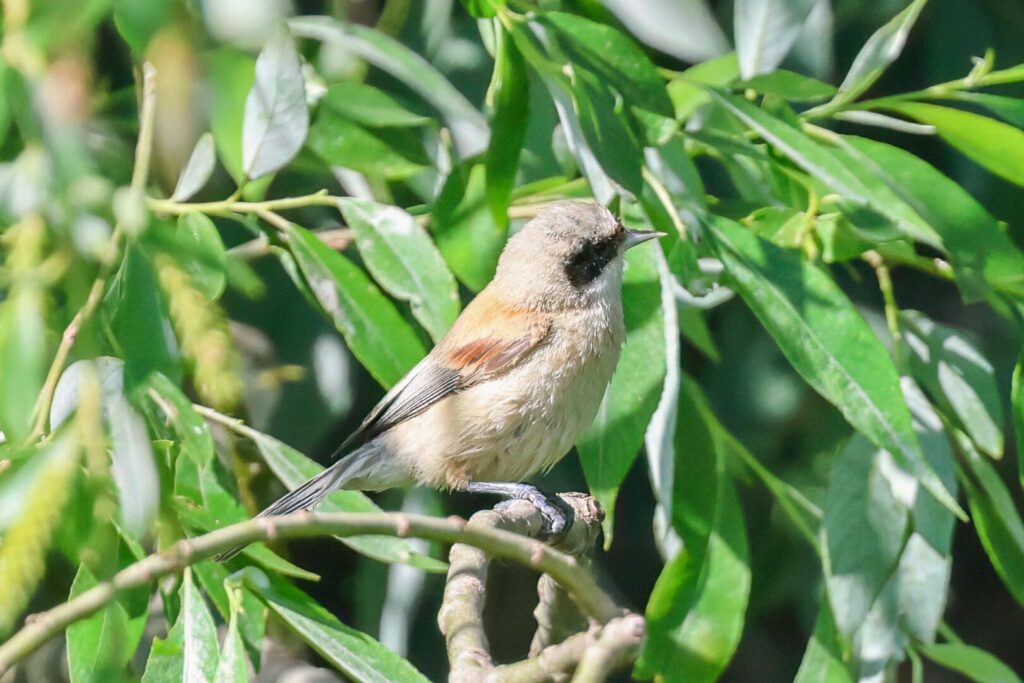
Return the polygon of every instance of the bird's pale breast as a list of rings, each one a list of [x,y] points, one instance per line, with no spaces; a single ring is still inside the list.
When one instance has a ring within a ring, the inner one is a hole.
[[[558,313],[548,340],[511,371],[446,398],[418,416],[394,427],[387,440],[413,478],[429,486],[462,488],[470,481],[519,481],[556,464],[591,423],[616,366],[624,336],[620,303]]]

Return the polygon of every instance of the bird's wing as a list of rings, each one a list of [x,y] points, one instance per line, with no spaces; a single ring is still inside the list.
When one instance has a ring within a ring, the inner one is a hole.
[[[397,424],[419,414],[449,395],[505,373],[528,357],[547,337],[551,327],[551,317],[546,314],[509,308],[486,290],[470,303],[438,346],[390,390],[371,412],[357,430],[348,437],[338,450],[339,454],[367,442]]]

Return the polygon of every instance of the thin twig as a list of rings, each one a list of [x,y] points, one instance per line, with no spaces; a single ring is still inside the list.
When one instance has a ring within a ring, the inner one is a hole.
[[[34,408],[34,422],[30,438],[35,441],[44,435],[56,386],[82,326],[93,314],[101,302],[111,269],[117,261],[120,242],[124,234],[124,229],[120,222],[115,225],[104,251],[104,256],[99,272],[91,286],[85,302],[65,329]],[[153,132],[155,117],[156,81],[157,73],[153,65],[147,62],[142,67],[143,77],[139,135],[136,147],[135,164],[131,181],[133,190],[142,193],[148,178],[153,146]]]
[[[509,559],[553,576],[567,586],[586,614],[602,624],[623,615],[623,611],[600,587],[589,573],[582,571],[575,559],[535,540],[502,530],[469,526],[461,520],[402,513],[319,513],[301,512],[279,517],[254,519],[228,526],[191,539],[179,541],[168,548],[131,565],[117,573],[112,578],[45,612],[29,617],[22,629],[0,646],[0,675],[78,620],[87,618],[114,600],[125,591],[142,586],[235,547],[263,541],[333,535],[345,537],[374,534],[397,537],[415,537],[447,543],[460,543],[480,548],[493,556]]]
[[[526,659],[513,663],[495,667],[485,679],[486,683],[523,683],[555,680],[576,668],[587,647],[594,641],[594,633],[587,631],[574,634],[558,644],[551,645]]]
[[[606,623],[597,640],[587,648],[582,657],[572,680],[573,683],[600,683],[621,666],[635,658],[644,640],[646,633],[645,623],[642,615],[630,614]]]

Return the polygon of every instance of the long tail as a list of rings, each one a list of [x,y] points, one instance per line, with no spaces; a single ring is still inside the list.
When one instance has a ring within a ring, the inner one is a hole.
[[[256,516],[263,517],[284,515],[301,510],[308,510],[313,508],[332,492],[343,487],[354,474],[357,453],[354,453],[344,459],[337,462],[281,497]],[[243,550],[245,546],[238,546],[216,556],[214,561],[223,562],[231,559]]]

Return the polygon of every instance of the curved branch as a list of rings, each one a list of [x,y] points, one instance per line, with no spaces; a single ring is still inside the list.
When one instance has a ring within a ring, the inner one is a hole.
[[[623,611],[598,585],[590,574],[581,570],[575,559],[550,547],[539,541],[501,530],[469,526],[461,519],[397,513],[319,513],[302,512],[280,517],[253,519],[179,542],[120,571],[109,580],[52,609],[28,618],[24,627],[0,646],[0,675],[74,622],[90,616],[128,589],[144,585],[237,546],[268,540],[329,535],[352,536],[373,534],[402,537],[412,536],[448,543],[461,543],[480,548],[493,556],[509,559],[551,575],[569,590],[583,610],[595,620],[604,623],[622,615]]]

